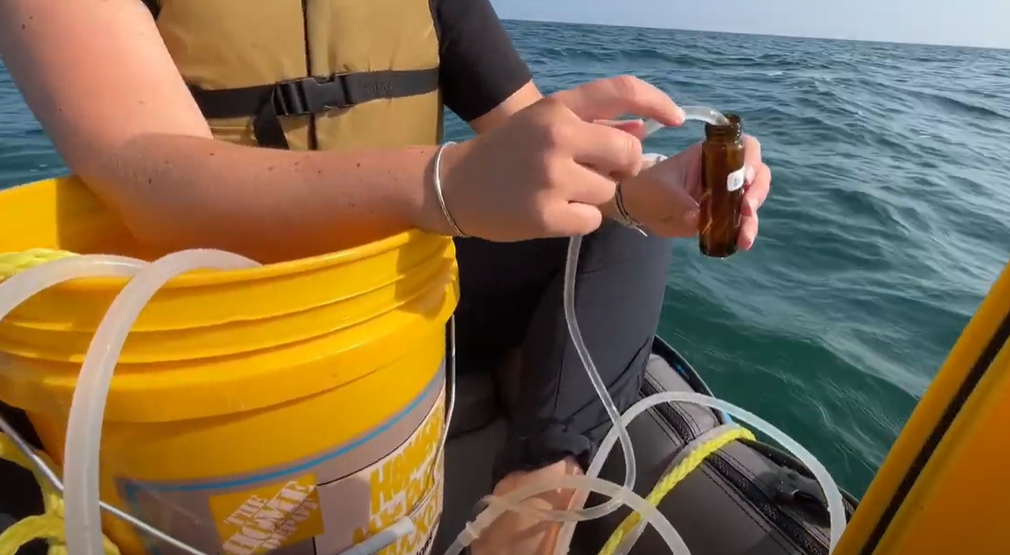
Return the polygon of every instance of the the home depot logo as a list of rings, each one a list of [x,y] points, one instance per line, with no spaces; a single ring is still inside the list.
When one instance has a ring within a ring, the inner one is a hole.
[[[408,516],[415,524],[415,532],[407,535],[380,552],[380,555],[401,555],[424,554],[430,546],[430,541],[437,529],[442,510],[442,470],[440,452],[444,421],[444,396],[441,396],[424,422],[412,436],[398,449],[367,471],[371,499],[368,526],[355,529],[353,536],[354,544],[359,543],[370,535],[390,526],[403,516]]]
[[[221,495],[211,499],[211,506],[223,544],[224,552],[231,555],[257,555],[316,536],[324,531],[314,476],[308,475],[295,480],[291,480],[237,493]]]

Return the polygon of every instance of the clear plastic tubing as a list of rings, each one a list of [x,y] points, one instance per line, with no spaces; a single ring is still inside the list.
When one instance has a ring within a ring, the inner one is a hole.
[[[693,404],[724,412],[741,421],[748,424],[754,429],[765,434],[799,459],[813,474],[827,500],[830,526],[829,541],[829,553],[834,551],[846,526],[843,500],[840,490],[828,471],[807,449],[771,424],[750,412],[722,400],[692,392],[661,392],[640,400],[623,414],[620,427],[627,426],[636,417],[651,407],[666,403],[682,403]],[[595,459],[605,459],[615,444],[618,436],[618,431],[612,429],[603,440]]]
[[[126,257],[105,255],[88,255],[65,258],[27,269],[12,276],[0,284],[0,320],[6,317],[12,310],[32,296],[52,286],[75,279],[89,277],[131,277],[148,265],[145,261]]]
[[[582,508],[589,492],[579,486],[572,504],[573,508],[567,511],[542,511],[523,506],[521,502],[531,496],[565,486],[561,484],[578,484],[580,479],[595,480],[616,440],[620,439],[626,465],[624,492],[632,495],[636,472],[632,445],[626,427],[633,418],[649,407],[665,402],[691,402],[720,410],[737,417],[764,432],[800,458],[813,472],[829,501],[829,514],[831,518],[830,551],[834,551],[845,525],[840,492],[826,470],[808,451],[784,434],[756,416],[725,402],[699,394],[681,393],[660,393],[641,401],[620,418],[616,408],[599,375],[581,336],[574,311],[575,280],[582,237],[576,236],[571,239],[565,275],[564,306],[569,330],[581,360],[614,425],[591,464],[585,477],[573,477],[532,484],[499,498],[492,497],[490,506],[481,513],[474,522],[463,531],[446,555],[456,555],[476,538],[478,534],[506,509],[548,520],[564,522],[555,550],[555,555],[563,555],[568,552],[576,521],[598,518],[615,510],[619,504],[631,498],[624,495],[614,495],[609,502],[587,509]],[[723,114],[713,109],[699,106],[682,107],[685,113],[685,121],[693,120],[715,125],[724,125],[729,123]],[[689,551],[663,515],[655,514],[655,519],[646,519],[655,526],[669,526],[673,534],[662,534],[670,547],[677,555],[688,555]],[[664,126],[650,119],[646,124],[646,137]],[[628,550],[631,546],[629,542],[621,546]]]
[[[580,235],[571,238],[568,252],[563,295],[566,320],[571,337],[578,353],[597,392],[600,397],[613,424],[612,432],[616,430],[620,439],[626,467],[624,487],[633,489],[637,476],[637,468],[630,438],[621,423],[620,416],[592,360],[578,328],[574,305],[576,272],[581,241]],[[612,500],[588,509],[583,508],[589,493],[580,491],[575,494],[571,510],[580,512],[590,518],[599,518],[616,510],[619,505],[617,501]],[[693,120],[715,125],[730,123],[723,114],[712,108],[701,106],[684,106],[685,122]],[[555,550],[555,555],[562,555],[566,553],[574,532],[574,523],[569,522],[562,526]],[[598,476],[606,459],[598,454],[591,463],[587,475],[593,477]],[[645,138],[665,126],[654,120],[648,120],[645,124]]]
[[[577,352],[600,399],[620,438],[626,467],[623,487],[628,491],[633,490],[637,475],[634,449],[626,429],[620,425],[621,417],[597,370],[579,329],[575,312],[575,283],[582,236],[573,236],[570,241],[567,257],[564,280],[563,303],[567,325]],[[616,510],[621,504],[620,498],[616,497],[598,506],[587,508],[582,508],[590,491],[578,490],[575,495],[574,509],[567,511],[551,511],[549,517],[542,511],[537,512],[548,519],[565,521],[555,551],[555,555],[562,555],[567,552],[574,529],[574,522],[599,518]],[[723,115],[712,109],[701,107],[684,107],[685,120],[698,119],[715,122],[726,121]],[[529,514],[526,507],[518,503],[526,498],[510,495],[496,501],[496,506],[504,503],[512,510]],[[596,478],[602,468],[605,457],[595,457],[586,476]],[[648,120],[644,134],[648,136],[664,126],[654,120]],[[448,553],[453,555],[453,549],[459,544],[460,550],[471,542],[476,536],[461,544],[461,540],[465,540],[462,533]],[[506,500],[516,499],[516,503],[510,503]],[[484,521],[489,524],[494,519]]]
[[[575,286],[582,236],[574,236],[570,240],[565,269],[563,299],[564,312],[569,332],[581,361],[612,422],[620,440],[626,468],[624,487],[633,489],[637,476],[637,468],[630,437],[624,427],[620,425],[621,417],[597,370],[578,326],[575,310]],[[714,109],[700,106],[688,106],[682,108],[685,114],[685,121],[696,120],[714,124],[729,124],[724,115]],[[600,505],[586,509],[578,509],[584,520],[599,518],[616,510],[620,505],[619,500],[613,499]],[[574,525],[569,525],[570,530],[568,534],[562,533],[560,538],[566,541],[559,542],[555,555],[562,555],[562,546],[566,550]],[[664,126],[653,120],[649,120],[646,124],[646,137]],[[593,462],[599,461],[599,465],[590,466],[588,476],[597,477],[605,459],[597,457]],[[588,495],[580,492],[577,496],[575,506],[580,508]]]
[[[158,290],[173,277],[198,269],[236,270],[259,266],[257,262],[235,254],[214,250],[187,250],[165,256],[138,273],[115,298],[93,337],[80,373],[71,404],[66,441],[64,467],[66,541],[70,555],[103,555],[99,500],[99,451],[104,413],[113,373],[127,336],[142,310]]]
[[[722,113],[712,108],[701,106],[684,106],[680,108],[684,111],[685,117],[685,121],[698,121],[713,125],[728,125],[729,121]],[[655,120],[650,119],[645,122],[645,135],[648,136],[664,127],[664,125]]]
[[[499,516],[509,510],[546,520],[566,522],[565,526],[573,526],[576,522],[589,519],[582,517],[579,510],[561,511],[543,511],[520,504],[523,500],[548,491],[564,488],[598,492],[629,506],[657,530],[675,555],[690,555],[688,549],[667,519],[648,503],[649,511],[645,511],[637,502],[641,497],[625,487],[588,476],[566,476],[529,484],[502,497],[488,496],[489,506],[460,533],[446,555],[457,555]],[[846,526],[841,494],[827,470],[806,449],[770,424],[750,412],[724,401],[695,392],[662,392],[642,399],[625,412],[619,425],[610,431],[603,441],[591,467],[601,460],[605,460],[616,443],[621,430],[649,408],[664,403],[683,403],[694,404],[727,413],[736,419],[769,436],[797,457],[814,475],[827,499],[830,525],[829,553],[834,551]],[[570,539],[563,546],[560,537],[558,545],[566,554]],[[632,543],[626,542],[621,546],[629,551]],[[597,486],[607,484],[607,489]]]
[[[582,236],[573,236],[570,240],[564,276],[563,305],[567,326],[577,352],[600,399],[613,425],[611,431],[616,431],[620,440],[626,468],[625,473],[624,488],[633,489],[637,476],[637,466],[630,437],[625,427],[620,425],[621,416],[604,383],[592,359],[578,326],[575,310],[575,288]],[[616,510],[621,504],[619,499],[615,498],[595,507],[581,508],[587,496],[579,494],[581,500],[575,505],[586,519],[599,518]],[[589,476],[596,477],[600,473],[598,469]],[[593,463],[600,458],[595,456]],[[564,552],[568,552],[566,544]]]
[[[88,255],[68,258],[50,262],[18,273],[4,281],[0,287],[0,320],[6,317],[12,310],[32,296],[48,288],[70,280],[89,277],[132,277],[149,265],[146,261],[124,257],[105,255]],[[86,515],[86,519],[79,520],[75,526],[71,526],[71,521],[68,516],[65,527],[68,538],[68,549],[73,550],[70,546],[84,545],[81,541],[90,541],[91,534],[96,534],[98,539],[98,548],[93,553],[102,554],[102,537],[97,493]],[[76,540],[69,539],[72,533],[76,536]],[[65,496],[71,496],[69,490]],[[91,512],[97,513],[92,518]]]

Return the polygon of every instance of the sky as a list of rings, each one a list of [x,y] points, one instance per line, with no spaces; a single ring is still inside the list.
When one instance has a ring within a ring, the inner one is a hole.
[[[675,28],[679,29],[898,42],[1010,48],[1010,0],[491,0],[501,18]]]

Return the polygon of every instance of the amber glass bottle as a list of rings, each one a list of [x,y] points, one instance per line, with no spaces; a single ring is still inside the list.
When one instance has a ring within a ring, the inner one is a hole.
[[[702,146],[702,189],[699,218],[699,249],[705,256],[723,258],[736,253],[741,221],[741,211],[744,188],[744,149],[742,139],[742,122],[738,116],[727,114],[728,125],[705,125],[706,138]]]

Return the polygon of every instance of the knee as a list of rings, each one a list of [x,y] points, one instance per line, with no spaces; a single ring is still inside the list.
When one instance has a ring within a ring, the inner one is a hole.
[[[533,472],[566,460],[574,460],[583,471],[588,468],[597,446],[593,440],[586,435],[570,430],[553,427],[528,436],[511,437],[496,459],[493,470],[493,483],[497,483],[507,476],[517,472]]]
[[[664,274],[669,268],[672,258],[672,245],[668,239],[658,236],[645,234],[611,221],[606,221],[595,233],[585,238],[583,262],[587,267],[598,264],[606,266],[619,265],[632,268],[637,272],[655,273],[660,272]]]

